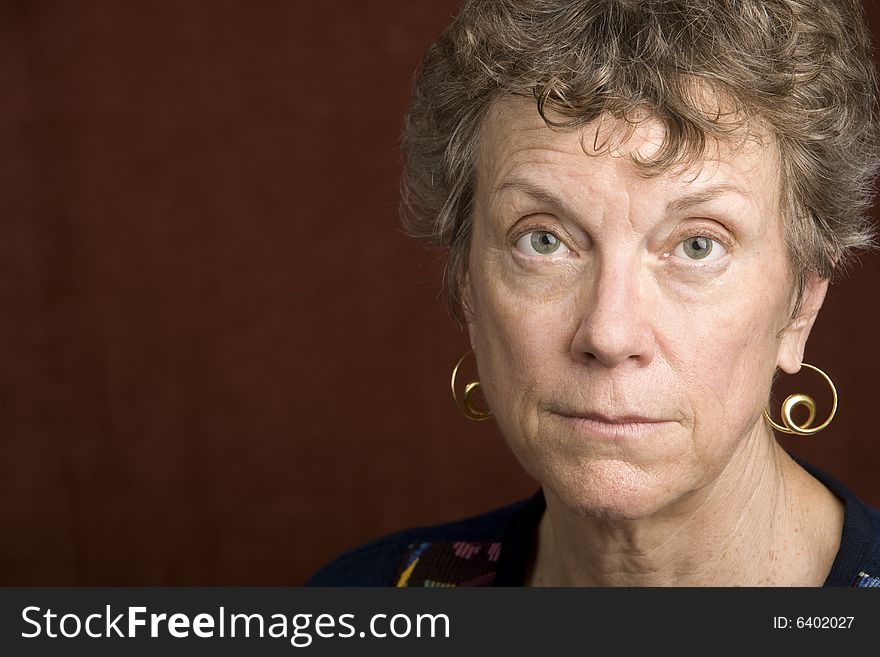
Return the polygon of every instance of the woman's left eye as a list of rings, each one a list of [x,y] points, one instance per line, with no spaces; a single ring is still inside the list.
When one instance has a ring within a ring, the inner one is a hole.
[[[516,247],[523,253],[527,255],[552,255],[561,254],[569,251],[569,249],[554,233],[544,230],[536,230],[523,235],[516,241]]]
[[[692,260],[711,261],[723,257],[726,253],[725,247],[715,240],[707,236],[697,235],[688,238],[679,243],[676,247],[673,252],[678,257]]]

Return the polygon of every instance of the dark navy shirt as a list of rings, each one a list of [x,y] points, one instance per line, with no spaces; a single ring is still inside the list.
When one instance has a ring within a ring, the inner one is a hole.
[[[533,550],[537,527],[545,507],[544,493],[540,490],[530,498],[488,513],[448,524],[400,531],[347,552],[323,568],[307,582],[307,586],[438,586],[523,586]],[[845,508],[840,546],[824,585],[836,587],[880,587],[880,512],[864,504],[834,478],[814,467],[800,461],[801,465],[843,501]]]

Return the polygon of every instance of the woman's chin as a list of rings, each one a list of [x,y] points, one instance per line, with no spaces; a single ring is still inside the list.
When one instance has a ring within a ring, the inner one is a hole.
[[[660,473],[647,471],[628,462],[603,459],[584,464],[575,472],[544,473],[548,475],[542,482],[545,489],[545,496],[553,496],[575,516],[611,522],[636,520],[657,515],[687,491],[681,487],[682,481],[680,477],[664,476]]]

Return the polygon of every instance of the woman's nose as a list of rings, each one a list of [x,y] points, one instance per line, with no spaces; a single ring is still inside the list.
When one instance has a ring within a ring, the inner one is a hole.
[[[592,280],[587,282],[578,302],[577,312],[580,320],[572,342],[572,355],[578,360],[589,363],[600,363],[606,367],[611,368],[627,363],[642,367],[653,361],[657,347],[654,326],[656,305],[647,289],[648,284],[640,274],[637,265],[631,262],[619,262],[604,266]]]

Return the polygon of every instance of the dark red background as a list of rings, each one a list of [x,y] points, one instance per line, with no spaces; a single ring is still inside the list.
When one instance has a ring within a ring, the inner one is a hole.
[[[439,301],[441,258],[404,237],[397,227],[398,133],[417,61],[458,5],[454,0],[306,1],[16,1],[0,6],[0,354],[0,584],[296,584],[340,550],[402,526],[440,522],[500,505],[534,491],[491,424],[463,420],[448,396],[448,372],[467,344]],[[880,435],[877,431],[879,258],[871,256],[852,278],[833,288],[808,349],[808,359],[829,371],[841,390],[841,408],[832,428],[812,439],[786,443],[880,505]]]

